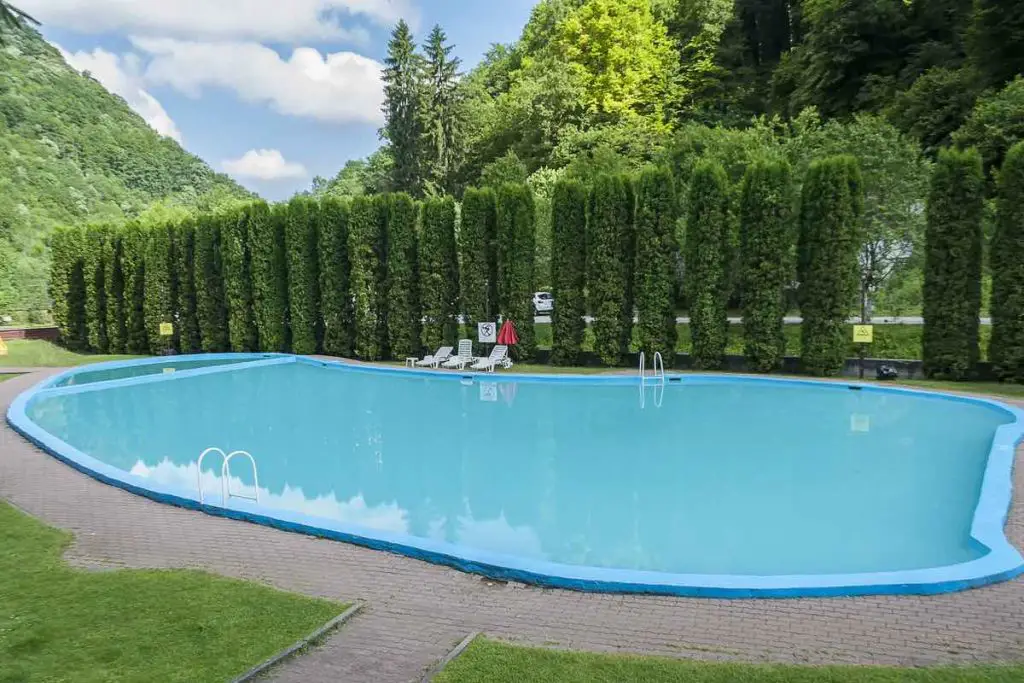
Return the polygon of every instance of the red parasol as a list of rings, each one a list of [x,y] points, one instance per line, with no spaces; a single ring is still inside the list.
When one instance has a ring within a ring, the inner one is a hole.
[[[512,346],[517,344],[519,340],[514,324],[511,320],[505,320],[497,336],[497,342],[499,345]]]

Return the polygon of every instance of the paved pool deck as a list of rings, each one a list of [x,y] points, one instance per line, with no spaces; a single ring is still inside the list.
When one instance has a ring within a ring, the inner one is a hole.
[[[973,590],[936,596],[883,596],[820,599],[730,600],[596,594],[500,583],[404,557],[162,505],[93,480],[44,453],[16,434],[4,421],[0,435],[0,497],[51,525],[76,534],[65,558],[75,566],[96,570],[127,568],[198,568],[228,576],[259,581],[281,589],[344,601],[364,600],[365,608],[326,642],[274,671],[271,680],[306,682],[333,681],[382,683],[416,681],[471,631],[517,643],[584,650],[756,662],[923,665],[1024,661],[1024,578]],[[1014,482],[1016,493],[1006,533],[1017,548],[1024,548],[1024,447],[1017,450]],[[47,368],[0,383],[0,404],[4,411],[18,393],[59,370]]]

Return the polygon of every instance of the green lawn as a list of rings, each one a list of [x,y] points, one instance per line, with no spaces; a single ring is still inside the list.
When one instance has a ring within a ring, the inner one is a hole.
[[[67,367],[112,360],[129,359],[138,356],[118,355],[98,355],[74,353],[49,342],[41,340],[10,340],[5,342],[8,348],[8,354],[0,357],[0,371],[4,367]]]
[[[435,679],[435,683],[518,683],[526,680],[532,683],[1020,683],[1024,678],[1024,666],[941,668],[822,667],[710,663],[662,658],[595,654],[518,647],[478,638]]]
[[[196,571],[138,571],[90,572],[72,569],[60,557],[71,536],[47,526],[0,501],[0,682],[73,681],[80,683],[130,681],[178,681],[192,683],[229,680],[305,636],[345,609],[343,605],[280,592],[257,584],[217,577]]]
[[[1024,399],[1024,385],[1019,384],[992,382],[959,382],[924,380],[899,380],[899,384],[908,385],[915,388],[983,394],[1013,398]]]

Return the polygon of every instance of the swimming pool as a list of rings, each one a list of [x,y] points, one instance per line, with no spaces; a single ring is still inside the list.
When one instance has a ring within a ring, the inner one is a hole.
[[[795,380],[688,375],[644,388],[631,376],[584,377],[463,374],[392,369],[267,355],[181,357],[173,372],[153,371],[166,358],[118,363],[67,372],[19,396],[7,416],[17,430],[66,462],[103,480],[162,501],[396,552],[496,577],[579,589],[731,597],[945,592],[1010,578],[1024,571],[1024,562],[1002,532],[1010,500],[1014,447],[1024,432],[1022,411],[995,402],[890,388]],[[209,447],[252,453],[259,479],[244,456],[232,457],[226,479],[218,452],[199,457]],[[72,381],[89,372],[92,382]]]

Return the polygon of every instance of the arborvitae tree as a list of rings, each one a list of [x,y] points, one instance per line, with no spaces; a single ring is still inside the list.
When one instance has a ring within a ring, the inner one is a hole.
[[[123,240],[124,293],[126,317],[126,352],[134,354],[149,354],[149,341],[145,318],[145,268],[146,232],[136,220],[126,225]]]
[[[287,258],[288,295],[292,341],[292,350],[297,354],[314,354],[319,350],[322,334],[319,316],[319,291],[317,247],[317,203],[305,197],[297,197],[288,202],[285,229],[285,238]]]
[[[462,268],[461,272],[462,306],[465,322],[471,333],[476,329],[478,322],[494,321],[497,313],[497,297],[496,202],[494,191],[490,188],[479,189],[468,188],[463,197],[459,241]]]
[[[461,151],[461,123],[459,77],[460,58],[452,56],[453,46],[445,44],[448,38],[440,26],[435,25],[424,45],[423,76],[424,85],[423,126],[423,143],[425,186],[429,193],[453,193],[453,182]]]
[[[224,284],[224,273],[221,246],[222,225],[226,218],[226,213],[204,214],[199,218],[196,228],[195,248],[194,252],[197,314],[203,352],[227,352],[230,347],[227,322],[228,316]]]
[[[125,283],[123,261],[123,229],[114,226],[110,231],[102,252],[104,276],[104,290],[106,301],[106,329],[108,340],[107,352],[118,354],[126,352],[127,336],[127,311],[125,305]]]
[[[758,160],[747,168],[742,184],[740,214],[742,273],[742,302],[746,356],[751,370],[769,372],[781,366],[785,351],[783,328],[785,312],[785,286],[794,278],[790,255],[795,235],[793,223],[794,193],[791,169],[787,162],[780,160]]]
[[[176,349],[176,330],[172,329],[172,335],[162,335],[160,331],[160,323],[175,323],[175,302],[177,297],[178,279],[175,264],[174,225],[166,222],[151,226],[146,232],[144,285],[145,289],[144,307],[146,328],[150,352],[156,355],[164,355]]]
[[[423,95],[421,83],[421,68],[422,58],[416,51],[414,40],[408,25],[404,20],[400,20],[391,35],[383,73],[385,126],[381,131],[383,138],[388,141],[393,163],[391,171],[391,186],[393,190],[406,192],[418,197],[422,192],[422,109]]]
[[[862,185],[856,165],[849,157],[832,157],[811,163],[804,184],[801,199],[799,252],[803,263],[800,290],[802,325],[802,360],[806,372],[818,375],[834,375],[842,372],[849,344],[846,324],[856,295],[858,278],[857,267],[859,205],[862,201],[856,195]]]
[[[181,221],[176,227],[175,241],[177,247],[175,251],[176,264],[175,268],[178,278],[176,310],[178,344],[181,353],[199,353],[202,349],[198,320],[196,293],[195,254],[195,243],[196,221],[190,217]]]
[[[928,377],[962,380],[972,375],[979,358],[979,318],[981,302],[982,242],[982,219],[984,207],[984,179],[980,154],[973,150],[941,150],[933,174],[926,212],[926,242],[923,296],[923,314],[925,322],[922,338],[923,370]]]
[[[588,234],[590,238],[587,257],[588,288],[590,308],[595,318],[593,325],[595,340],[595,350],[604,364],[612,366],[620,364],[624,351],[623,342],[627,335],[625,314],[630,288],[626,282],[631,269],[626,262],[629,251],[628,246],[633,221],[632,194],[623,175],[600,175],[595,180],[588,197]]]
[[[719,163],[705,161],[697,164],[691,176],[685,244],[685,291],[688,299],[692,344],[693,367],[700,369],[717,369],[723,365],[727,342],[728,326],[726,307],[726,267],[729,262],[729,191],[727,175]]]
[[[228,330],[231,350],[235,352],[255,352],[258,348],[258,337],[254,309],[253,277],[251,258],[251,236],[255,222],[269,220],[269,209],[264,202],[258,202],[236,209],[227,214],[222,225],[221,243],[228,314]]]
[[[674,182],[670,169],[664,167],[651,167],[643,171],[638,181],[635,218],[636,233],[635,285],[639,348],[647,354],[661,353],[669,365],[673,362],[677,337],[674,300],[676,259],[678,252],[675,236],[676,214],[676,200]]]
[[[69,349],[83,352],[88,348],[88,333],[86,309],[86,283],[84,265],[84,245],[85,233],[81,228],[59,227],[53,231],[50,242],[51,254],[50,293],[53,300],[53,315],[60,332],[60,342]]]
[[[972,64],[981,78],[983,87],[1000,87],[1024,71],[1024,4],[1018,0],[974,0],[973,22],[968,31],[968,44]]]
[[[991,263],[993,286],[991,308],[993,325],[989,356],[998,375],[1005,380],[1024,382],[1024,142],[1015,145],[1009,150],[999,176],[996,228],[991,247]]]
[[[255,316],[260,350],[266,352],[286,352],[289,346],[287,319],[288,313],[288,286],[284,235],[286,206],[276,205],[268,212],[260,210],[262,219],[252,222],[249,229],[251,244],[251,263],[253,278],[253,296]]]
[[[350,283],[350,266],[348,248],[349,216],[349,204],[341,199],[327,198],[322,201],[319,214],[318,249],[321,261],[319,271],[320,280],[321,312],[325,324],[323,345],[325,353],[348,358],[353,352],[354,329]]]
[[[626,193],[622,207],[622,247],[625,289],[625,297],[622,312],[622,319],[620,344],[622,353],[628,353],[632,342],[635,311],[636,247],[636,227],[635,223],[636,201],[636,189],[632,175],[624,174],[621,179]]]
[[[387,273],[389,346],[392,354],[399,359],[419,354],[421,344],[422,310],[420,300],[417,225],[418,206],[407,193],[398,193],[388,196],[387,236],[388,254]]]
[[[111,231],[110,226],[105,224],[92,224],[87,227],[84,240],[84,274],[86,286],[86,314],[89,348],[99,353],[107,353],[109,346],[107,330],[106,278],[104,254]]]
[[[579,359],[586,327],[584,316],[586,312],[585,293],[586,278],[585,265],[586,246],[585,242],[586,224],[587,190],[581,182],[574,180],[562,180],[555,184],[552,197],[552,258],[553,294],[556,306],[553,312],[552,329],[552,362],[558,365],[575,365]]]
[[[387,308],[381,309],[379,304],[386,296],[386,220],[381,222],[381,206],[388,201],[386,196],[361,196],[353,199],[349,216],[349,252],[351,267],[351,285],[354,310],[355,341],[354,348],[356,356],[364,360],[379,360],[387,357]],[[383,214],[386,219],[386,210]]]
[[[450,197],[427,200],[423,206],[423,224],[420,256],[421,268],[421,289],[425,322],[422,333],[422,345],[428,349],[435,349],[442,344],[454,345],[458,336],[459,286],[459,274],[455,230],[455,201]]]
[[[519,360],[530,360],[536,349],[532,296],[534,287],[535,239],[535,221],[533,196],[526,184],[507,184],[499,188],[496,197],[497,208],[496,215],[498,254],[500,312],[503,319],[513,321],[519,336],[519,344],[511,350]]]

